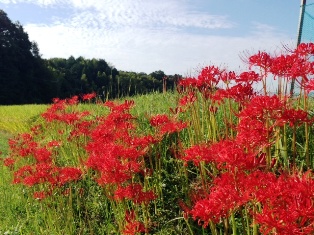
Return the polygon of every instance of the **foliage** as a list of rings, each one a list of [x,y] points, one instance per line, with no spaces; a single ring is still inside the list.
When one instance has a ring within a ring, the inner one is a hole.
[[[74,95],[78,95],[95,92],[100,99],[105,100],[154,92],[160,92],[175,89],[175,82],[181,77],[180,75],[168,76],[161,71],[157,71],[150,74],[123,71],[119,71],[102,59],[86,59],[82,57],[75,58],[72,56],[67,59],[57,58],[53,58],[46,60],[49,68],[57,79],[57,97],[62,98],[70,97]]]
[[[53,93],[54,90],[53,79],[52,75],[45,65],[43,60],[40,57],[37,44],[34,42],[30,42],[27,34],[20,23],[12,23],[3,10],[0,10],[0,81],[1,85],[0,90],[0,104],[14,104],[50,102],[52,97],[56,94]]]

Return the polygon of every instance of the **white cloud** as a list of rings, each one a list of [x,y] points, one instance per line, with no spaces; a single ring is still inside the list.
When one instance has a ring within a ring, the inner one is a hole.
[[[242,37],[216,36],[210,32],[233,27],[234,23],[229,20],[227,16],[215,16],[191,10],[189,3],[194,1],[162,0],[76,0],[61,1],[57,0],[0,0],[12,3],[30,3],[48,7],[62,7],[71,8],[73,13],[68,15],[65,19],[57,18],[52,25],[28,24],[24,26],[31,40],[37,41],[41,52],[45,58],[56,57],[83,56],[89,58],[102,58],[116,66],[119,70],[123,70],[149,73],[158,70],[162,70],[169,74],[179,73],[185,75],[201,65],[210,64],[220,65],[224,63],[234,69],[243,64],[239,58],[239,53],[247,49],[253,51],[273,48],[290,39],[283,35],[279,34],[270,26],[257,23],[252,24],[253,28],[250,34]],[[202,31],[202,34],[190,34],[190,29]]]
[[[105,29],[93,28],[74,27],[65,25],[46,26],[42,25],[27,25],[26,29],[32,39],[36,40],[44,57],[67,57],[71,55],[88,57],[103,58],[109,62],[113,63],[118,69],[124,70],[141,71],[149,73],[159,69],[164,70],[167,74],[179,73],[183,74],[196,67],[200,64],[204,64],[213,63],[217,65],[225,63],[233,69],[242,64],[238,54],[245,50],[254,51],[267,49],[275,50],[283,42],[288,40],[284,36],[272,35],[261,37],[261,33],[244,37],[231,37],[196,35],[191,35],[187,33],[167,30],[160,31],[156,30],[136,28],[124,28],[113,31],[106,31]]]
[[[0,0],[0,2],[7,4],[11,3],[15,4],[20,3],[25,3],[38,5],[42,7],[70,7],[77,10],[77,15],[73,20],[84,20],[86,14],[99,21],[103,20],[114,25],[123,26],[132,26],[136,25],[141,26],[148,26],[152,25],[182,27],[197,27],[210,29],[217,28],[225,28],[232,27],[233,24],[227,20],[226,16],[214,15],[208,15],[203,13],[190,11],[188,4],[184,4],[185,0],[181,1],[173,0],[161,0],[157,1],[153,0],[104,0],[102,1],[96,0],[17,0]]]
[[[56,0],[0,0],[0,3],[9,4],[15,4],[22,3],[35,4],[41,6],[49,6],[59,4],[63,2],[64,1]]]

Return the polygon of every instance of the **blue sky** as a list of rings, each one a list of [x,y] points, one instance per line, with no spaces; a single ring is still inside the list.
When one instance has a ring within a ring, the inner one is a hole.
[[[58,57],[67,58],[72,55],[75,57],[82,56],[86,58],[102,58],[120,70],[150,73],[157,70],[162,70],[167,74],[173,74],[178,73],[185,76],[192,74],[201,67],[208,65],[227,67],[231,70],[245,69],[247,65],[242,62],[240,57],[257,52],[259,50],[278,53],[283,49],[283,45],[293,48],[296,44],[300,9],[300,0],[0,0],[0,9],[4,10],[12,21],[18,21],[22,24],[30,39],[37,42],[41,53],[44,58]]]

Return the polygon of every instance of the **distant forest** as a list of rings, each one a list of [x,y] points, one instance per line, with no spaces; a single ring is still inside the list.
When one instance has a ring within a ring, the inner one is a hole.
[[[104,59],[87,59],[83,57],[56,58],[46,59],[41,58],[37,43],[29,41],[28,34],[24,31],[23,27],[19,22],[13,23],[4,11],[0,9],[0,104],[4,105],[19,104],[42,103],[51,103],[52,99],[56,97],[61,98],[67,98],[75,95],[79,95],[95,92],[102,100],[118,98],[125,96],[132,96],[136,94],[143,94],[151,92],[159,92],[175,89],[175,84],[182,76],[177,74],[173,75],[167,75],[162,71],[156,71],[149,74],[124,71],[121,71],[107,63]]]

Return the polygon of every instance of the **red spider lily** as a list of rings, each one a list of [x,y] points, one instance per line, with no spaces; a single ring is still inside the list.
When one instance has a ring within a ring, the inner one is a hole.
[[[4,159],[3,160],[4,165],[12,170],[14,166],[15,162],[15,159],[11,157],[8,157]]]
[[[260,229],[263,234],[282,234],[286,235],[291,234],[313,234],[314,230],[314,180],[309,174],[305,174],[302,176],[295,175],[289,176],[283,173],[276,181],[262,190],[256,195],[258,200],[262,203],[262,211],[256,215],[256,220],[260,225]]]
[[[88,101],[96,97],[96,93],[95,92],[91,92],[93,93],[85,94],[82,96],[82,100],[85,101],[87,100]]]
[[[58,115],[54,112],[50,110],[47,110],[46,112],[41,115],[47,122],[51,122],[58,119]]]
[[[265,122],[264,122],[260,120],[252,119],[249,117],[245,117],[240,119],[239,123],[237,126],[237,132],[236,141],[239,145],[247,148],[252,150],[255,149],[259,149],[268,146],[272,143],[271,137],[273,136],[272,132],[272,128],[268,128],[265,126]]]
[[[215,104],[219,105],[223,103],[225,98],[228,98],[229,97],[228,92],[224,89],[217,89],[217,91],[215,93],[211,94],[210,98]]]
[[[75,105],[79,103],[79,97],[78,96],[75,96],[71,97],[72,98],[66,100],[67,104],[71,105]]]
[[[83,120],[84,121],[80,121],[76,123],[75,122],[74,128],[71,132],[70,135],[70,139],[76,138],[84,136],[88,136],[90,135],[92,131],[93,121],[89,121]]]
[[[234,72],[227,72],[224,70],[222,70],[215,66],[205,66],[201,71],[197,78],[189,77],[182,79],[179,80],[178,85],[180,92],[189,90],[187,89],[190,88],[197,88],[200,92],[204,93],[208,92],[212,93],[212,91],[215,91],[216,87],[220,81],[228,83],[232,78],[233,80],[235,76]]]
[[[233,99],[237,102],[241,103],[241,104],[246,102],[252,99],[256,94],[251,84],[247,83],[240,83],[224,90],[222,90],[217,94],[221,96],[220,97],[219,99],[215,98],[218,100],[220,100],[224,98],[229,98]]]
[[[239,83],[250,83],[262,81],[261,80],[262,77],[257,73],[253,71],[248,71],[250,72],[243,72],[236,78],[236,82]]]
[[[286,77],[291,75],[291,68],[292,68],[294,63],[298,63],[298,56],[294,54],[290,55],[281,55],[273,59],[273,62],[270,71],[274,74],[278,76],[282,76]]]
[[[257,66],[261,68],[267,73],[272,65],[273,59],[268,53],[259,51],[258,53],[254,55],[249,57],[249,61],[250,69],[253,66]]]
[[[10,140],[10,147],[11,151],[10,155],[13,157],[22,157],[27,158],[25,157],[33,156],[37,162],[52,162],[52,157],[51,159],[52,154],[47,148],[43,147],[38,147],[38,143],[34,141],[33,142],[33,137],[30,135],[23,134],[15,138],[15,140]]]
[[[63,167],[58,169],[57,181],[59,185],[63,185],[71,181],[76,181],[80,179],[82,175],[82,171],[80,169],[73,167]]]
[[[14,171],[14,176],[13,183],[17,184],[22,182],[24,178],[32,174],[33,170],[33,169],[30,165],[26,165],[21,167],[15,172]]]
[[[125,100],[125,102],[121,104],[117,104],[111,101],[109,101],[105,102],[104,106],[109,108],[112,113],[121,113],[128,112],[134,105],[134,101],[132,100]]]
[[[263,121],[267,120],[269,118],[274,120],[282,115],[282,112],[286,105],[286,104],[285,100],[280,98],[276,95],[272,95],[274,96],[255,96],[240,113],[238,116],[241,118],[242,117],[248,117],[252,119],[255,119]]]
[[[233,71],[228,71],[230,72],[225,71],[222,74],[221,79],[225,84],[229,84],[233,81],[236,81],[237,80],[237,76],[235,72]]]
[[[49,194],[48,195],[46,191],[37,191],[33,193],[33,198],[40,200],[42,200],[46,198]]]
[[[180,98],[179,102],[179,106],[186,106],[194,103],[197,99],[197,98],[194,92],[189,92],[189,93],[181,98]]]
[[[258,204],[262,210],[251,212],[260,226],[260,231],[264,234],[312,234],[314,231],[314,182],[313,178],[307,174],[300,176],[295,175],[291,176],[284,174],[278,177],[274,174],[270,172],[264,172],[256,170],[249,174],[241,173],[232,174],[227,172],[215,179],[208,195],[203,199],[198,200],[190,211],[194,219],[203,222],[203,226],[207,226],[210,220],[217,223],[223,218],[227,218],[231,212],[235,211],[242,205],[254,205]]]
[[[305,111],[300,109],[287,109],[285,110],[284,110],[281,117],[277,119],[279,125],[282,123],[289,123],[290,126],[298,125],[302,125],[302,124],[311,122],[313,120],[309,118],[309,116],[308,112]]]
[[[36,148],[38,149],[34,149],[33,156],[34,154],[34,157],[38,163],[48,162],[46,163],[48,163],[52,161],[52,157],[51,159],[52,154],[48,149],[44,148]]]
[[[33,153],[35,149],[36,149],[38,145],[36,141],[35,143],[33,136],[30,134],[21,134],[19,135],[13,139],[10,139],[9,142],[9,146],[11,151],[10,155],[13,156],[17,156],[26,157]]]
[[[192,77],[186,77],[188,78],[180,79],[178,82],[178,87],[180,87],[185,90],[190,87],[192,88],[196,88],[201,86],[201,81]]]
[[[97,180],[100,185],[111,184],[120,184],[132,178],[134,173],[135,174],[141,171],[142,163],[133,161],[125,162],[121,161],[118,156],[112,153],[108,152],[104,152],[103,154],[90,154],[86,164],[87,167],[98,171],[100,175]],[[111,151],[108,147],[108,150]]]
[[[49,142],[48,141],[47,148],[51,148],[60,147],[62,143],[59,141],[53,140]]]
[[[169,122],[170,122],[170,120],[168,116],[164,114],[158,114],[150,118],[150,122],[151,126],[155,127],[160,126]]]
[[[130,200],[134,203],[137,204],[145,203],[146,204],[155,199],[157,197],[156,196],[153,191],[148,191],[144,192],[143,189],[143,187],[139,184],[130,184],[130,185],[123,187],[118,187],[118,188],[115,192],[115,194],[114,199],[118,201],[125,200],[125,199]]]
[[[68,113],[66,110],[67,107],[72,105],[76,105],[78,102],[78,98],[79,97],[75,96],[70,99],[64,100],[56,100],[54,104],[43,113],[42,116],[48,122],[56,121],[60,121],[64,122],[68,124],[72,124],[85,116],[89,115],[89,111],[79,112],[74,112]]]
[[[262,158],[252,149],[245,150],[236,140],[222,140],[221,142],[215,143],[210,146],[210,151],[209,153],[219,169],[228,169],[232,172],[240,169],[245,170],[251,170],[266,166],[264,161],[262,156]]]
[[[31,126],[31,131],[34,136],[37,135],[41,134],[42,132],[42,125],[36,125],[32,127]]]
[[[53,98],[52,100],[54,104],[59,103],[60,99],[61,98],[55,97],[57,98]]]
[[[170,134],[182,131],[184,129],[187,127],[187,123],[180,121],[171,120],[167,115],[161,115],[160,114],[153,116],[150,120],[150,124],[154,127],[158,127],[160,131],[161,135]]]
[[[208,163],[213,161],[214,160],[211,154],[210,147],[208,144],[201,144],[199,145],[195,145],[184,151],[185,153],[183,157],[182,155],[182,160],[187,161],[192,161],[195,166],[199,166],[200,162],[203,162]]]
[[[273,63],[270,71],[275,75],[280,76],[281,76],[292,79],[293,78],[301,77],[307,80],[308,75],[312,74],[312,64],[304,58],[298,56],[298,54],[293,54],[289,55],[282,55],[273,59]]]
[[[133,133],[134,127],[134,117],[129,113],[129,109],[133,106],[134,102],[124,102],[123,104],[119,105],[112,102],[106,102],[106,106],[110,108],[111,112],[104,118],[98,120],[98,125],[95,125],[90,135],[91,139],[86,147],[87,152],[89,155],[86,163],[86,167],[96,170],[99,174],[97,181],[100,185],[111,184],[115,184],[119,185],[131,179],[136,174],[141,172],[144,166],[143,157],[148,150],[148,146],[157,141],[151,136],[137,136]]]
[[[140,222],[136,220],[136,218],[134,210],[126,212],[125,217],[126,224],[124,229],[122,233],[124,235],[135,235],[139,233],[143,233],[148,232],[143,223]]]
[[[198,75],[198,80],[201,81],[201,85],[204,86],[212,88],[216,87],[219,82],[220,81],[221,81],[224,74],[224,71],[220,70],[218,67],[212,66],[208,66],[203,68],[199,76]]]
[[[56,180],[54,176],[58,171],[56,167],[50,164],[44,163],[39,163],[41,164],[29,165],[22,167],[14,173],[14,183],[21,183],[28,186],[32,186],[36,184],[47,183],[54,185],[56,184]]]
[[[300,43],[297,47],[295,51],[294,52],[301,55],[302,56],[307,56],[314,55],[314,43]]]
[[[80,120],[81,115],[79,114],[81,113],[77,113],[74,112],[70,113],[66,113],[59,115],[58,114],[57,120],[64,122],[69,125],[71,125],[75,123]]]
[[[211,163],[215,163],[219,169],[227,169],[233,172],[240,169],[244,170],[251,170],[265,167],[265,159],[263,155],[259,155],[254,148],[243,140],[243,145],[241,145],[241,142],[236,139],[234,140],[223,140],[219,142],[211,144],[206,144],[196,145],[191,147],[185,151],[185,155],[181,157],[182,160],[187,161],[192,161],[195,166],[199,166],[200,162]]]
[[[18,155],[22,157],[26,157],[33,153],[35,149],[36,149],[38,144],[36,143],[38,142],[30,142],[24,145],[20,146],[19,145],[19,150],[17,147],[18,151]]]
[[[80,169],[73,167],[57,167],[51,164],[43,163],[38,163],[34,165],[29,165],[22,167],[14,173],[14,183],[21,183],[28,186],[33,186],[37,184],[49,184],[52,186],[59,185],[63,185],[71,181],[75,181],[81,178],[82,172]]]
[[[210,192],[203,198],[196,197],[192,209],[187,208],[189,213],[194,219],[199,221],[199,223],[203,223],[203,226],[206,227],[210,221],[218,224],[222,218],[228,218],[230,214],[237,211],[241,206],[247,206],[254,205],[258,202],[258,198],[263,190],[267,189],[277,181],[276,175],[272,173],[267,173],[257,170],[248,174],[240,171],[239,173],[226,172],[215,178],[210,188]],[[265,197],[260,197],[261,199]]]
[[[214,186],[210,189],[210,192],[205,199],[198,200],[193,207],[190,212],[194,220],[198,220],[200,224],[202,222],[204,227],[206,227],[210,221],[217,223],[223,218],[228,218],[230,214],[242,205],[248,202],[249,198],[247,194],[242,195],[239,186],[238,181],[234,174],[227,172],[216,178],[213,183]],[[245,177],[245,175],[240,175],[241,177]]]
[[[137,137],[135,136],[130,140],[129,144],[133,146],[140,147],[143,149],[147,147],[152,144],[157,143],[157,141],[153,136],[149,135],[141,137]]]
[[[314,91],[314,79],[310,79],[309,82],[308,80],[304,87],[306,92],[309,93],[312,91]]]
[[[162,135],[167,134],[178,133],[187,127],[187,123],[180,121],[176,122],[170,122],[163,125],[160,129]]]
[[[219,169],[227,169],[233,171],[241,169],[252,170],[252,169],[263,168],[265,165],[265,160],[263,156],[259,156],[256,151],[243,140],[245,145],[241,145],[241,142],[236,139],[235,140],[231,140],[226,139],[216,143],[208,144],[202,144],[193,146],[187,149],[181,159],[185,161],[192,161],[195,166],[197,166],[202,162],[208,163],[212,162],[216,164]]]
[[[253,205],[257,202],[262,201],[265,196],[268,197],[263,193],[262,193],[264,190],[269,188],[276,183],[277,179],[275,174],[271,172],[267,172],[259,170],[255,170],[253,171],[252,171],[248,174],[243,173],[243,172],[239,174],[238,178],[237,176],[238,181],[237,186],[241,189],[241,193],[247,197],[249,197],[249,199],[253,204]]]
[[[80,112],[62,113],[58,114],[55,119],[56,120],[63,122],[69,125],[75,124],[79,121],[84,117],[89,115],[89,112],[87,111],[83,111],[85,112]]]

